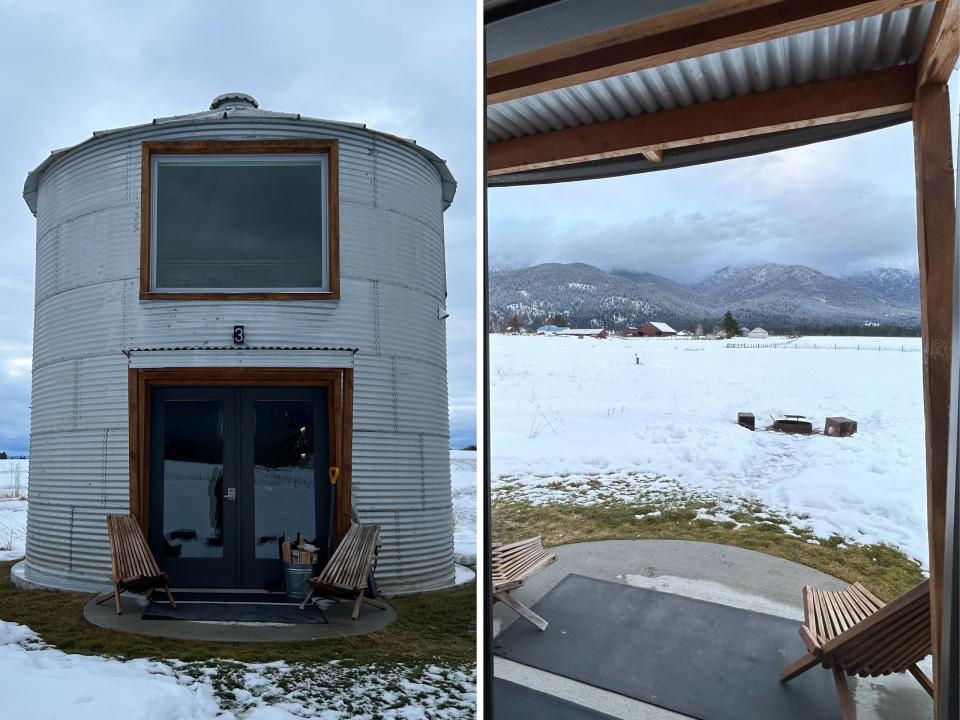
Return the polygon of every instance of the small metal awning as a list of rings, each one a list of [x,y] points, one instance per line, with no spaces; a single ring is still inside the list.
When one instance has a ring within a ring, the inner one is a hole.
[[[325,368],[338,369],[354,367],[354,357],[359,348],[320,346],[286,347],[276,346],[205,346],[163,347],[135,347],[125,351],[130,368],[139,369],[177,367],[276,367]]]

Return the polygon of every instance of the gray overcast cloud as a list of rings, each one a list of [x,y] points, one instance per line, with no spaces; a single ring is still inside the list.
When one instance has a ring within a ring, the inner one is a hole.
[[[699,166],[610,179],[528,187],[492,188],[488,200],[491,268],[521,267],[544,262],[585,262],[601,268],[646,271],[684,282],[698,279],[722,267],[770,262],[807,265],[831,274],[843,275],[878,266],[917,269],[912,125],[906,124],[880,131],[759,156]],[[957,72],[950,83],[955,133],[957,128]]]
[[[0,328],[0,450],[26,454],[28,441],[35,232],[35,221],[20,196],[25,175],[54,149],[80,142],[96,130],[139,124],[156,117],[206,110],[212,98],[226,91],[250,92],[267,109],[360,123],[415,140],[444,158],[460,184],[454,204],[445,214],[449,299],[448,339],[452,444],[459,446],[475,440],[476,161],[475,9],[472,2],[431,1],[400,5],[374,1],[343,3],[294,2],[282,4],[229,1],[141,3],[101,2],[0,2],[0,80],[4,104],[0,127]]]

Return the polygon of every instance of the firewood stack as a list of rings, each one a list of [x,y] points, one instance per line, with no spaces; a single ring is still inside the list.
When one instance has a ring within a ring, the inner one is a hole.
[[[304,538],[302,533],[298,533],[295,540],[286,540],[281,544],[282,558],[284,563],[291,564],[303,564],[316,565],[319,561],[319,548],[308,542]]]

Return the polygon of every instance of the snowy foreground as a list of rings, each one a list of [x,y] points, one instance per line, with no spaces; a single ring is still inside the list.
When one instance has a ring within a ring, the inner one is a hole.
[[[491,336],[493,499],[517,499],[539,504],[554,502],[601,503],[618,500],[658,507],[704,504],[703,517],[726,520],[731,512],[756,502],[787,519],[785,527],[809,527],[819,538],[841,535],[860,543],[888,542],[927,565],[922,369],[919,338],[804,338],[785,344],[779,337],[751,343],[754,347],[727,347],[723,341],[623,338],[602,340],[553,337]],[[736,424],[737,411],[754,412],[759,429],[772,423],[771,416],[801,413],[822,429],[825,416],[846,416],[859,422],[859,432],[850,439],[744,430]]]
[[[4,717],[55,720],[270,720],[373,718],[412,720],[426,718],[450,719],[473,718],[476,705],[475,677],[472,669],[430,666],[423,669],[355,666],[329,662],[308,666],[277,662],[258,664],[226,661],[192,662],[133,660],[124,662],[106,658],[67,654],[43,645],[27,627],[0,621],[0,685]],[[234,689],[218,695],[214,690],[223,683]]]

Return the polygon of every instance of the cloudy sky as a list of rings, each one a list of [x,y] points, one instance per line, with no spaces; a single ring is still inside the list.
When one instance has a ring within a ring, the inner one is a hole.
[[[452,443],[458,447],[475,439],[475,230],[476,194],[475,11],[472,3],[438,1],[404,4],[402,12],[384,12],[384,3],[374,1],[342,3],[289,2],[280,13],[274,4],[244,0],[195,2],[176,0],[156,3],[0,1],[0,82],[3,110],[0,114],[0,409],[0,450],[20,454],[28,450],[35,223],[21,196],[24,178],[52,149],[75,144],[97,130],[146,122],[155,117],[203,111],[220,92],[239,90],[254,95],[264,108],[366,124],[372,128],[415,139],[445,159],[460,183],[456,199],[445,215],[450,317],[448,323]]]
[[[545,262],[585,262],[602,268],[653,272],[678,281],[693,281],[725,266],[771,262],[808,265],[829,274],[843,275],[878,266],[917,268],[912,125],[904,125],[844,139],[764,155],[689,168],[610,179],[528,187],[492,188],[488,197],[491,265],[496,268],[520,267]],[[956,71],[950,84],[955,133],[958,90]]]

